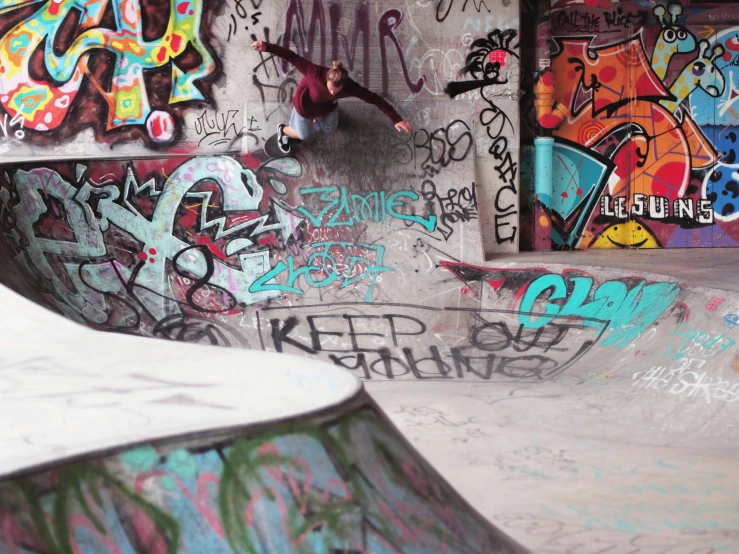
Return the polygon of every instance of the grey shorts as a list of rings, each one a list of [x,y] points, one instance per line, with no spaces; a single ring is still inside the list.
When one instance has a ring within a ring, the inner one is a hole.
[[[326,133],[331,133],[335,131],[338,125],[339,117],[338,106],[335,110],[324,116],[315,118],[316,124],[314,125],[311,118],[305,118],[299,115],[293,107],[289,125],[297,132],[300,139],[305,140],[320,130]]]

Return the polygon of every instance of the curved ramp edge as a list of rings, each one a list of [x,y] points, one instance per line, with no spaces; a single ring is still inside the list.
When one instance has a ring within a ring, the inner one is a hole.
[[[129,444],[182,435],[194,435],[300,417],[336,406],[359,394],[362,384],[347,372],[315,361],[263,352],[246,352],[96,332],[68,321],[0,286],[0,328],[2,355],[0,362],[0,441],[3,445],[0,460],[0,479],[33,468],[44,467]]]

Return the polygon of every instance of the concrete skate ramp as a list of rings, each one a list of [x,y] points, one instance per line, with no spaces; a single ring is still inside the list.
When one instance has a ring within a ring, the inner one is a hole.
[[[607,552],[664,553],[739,551],[737,428],[739,385],[736,357],[738,293],[697,286],[683,278],[633,270],[541,263],[484,262],[480,259],[472,165],[458,150],[469,141],[459,121],[447,129],[458,153],[430,179],[422,176],[431,166],[388,155],[359,182],[351,165],[330,164],[330,148],[343,148],[369,165],[368,143],[327,136],[321,150],[305,149],[293,157],[271,160],[258,150],[251,155],[7,164],[0,176],[3,232],[0,280],[52,311],[93,329],[179,341],[146,343],[175,353],[187,342],[283,353],[326,361],[363,380],[374,400],[445,479],[498,528],[535,553]],[[227,358],[203,356],[193,360],[204,373],[248,367],[249,353],[234,349]],[[70,331],[64,343],[84,354],[98,336],[86,331],[77,340]],[[396,135],[377,127],[376,136],[400,149]],[[29,303],[13,309],[13,324],[22,325]],[[132,372],[147,358],[125,350]],[[110,448],[127,440],[110,431]],[[448,114],[429,110],[441,122]],[[46,325],[53,334],[61,319]]]
[[[202,490],[192,483],[192,455],[211,452],[213,438],[163,445],[160,457],[180,474],[145,452],[126,462],[113,460],[125,442],[171,438],[178,431],[165,425],[171,417],[214,423],[202,413],[237,414],[231,425],[248,424],[251,349],[295,355],[330,363],[363,380],[374,399],[437,470],[488,520],[536,553],[678,554],[738,551],[736,314],[738,294],[694,286],[704,275],[684,279],[646,265],[635,271],[586,267],[567,258],[523,264],[484,259],[482,252],[515,250],[520,234],[518,199],[525,191],[518,160],[519,122],[518,4],[481,2],[304,1],[238,3],[216,14],[218,3],[209,3],[201,40],[221,69],[199,80],[210,105],[169,105],[166,85],[152,87],[152,119],[110,130],[97,108],[104,100],[88,82],[77,103],[37,102],[35,128],[17,129],[11,113],[0,137],[0,152],[23,160],[3,159],[0,174],[0,282],[78,325],[52,318],[34,336],[42,343],[99,363],[92,379],[106,379],[105,385],[72,397],[50,395],[23,416],[3,418],[16,445],[70,447],[29,433],[65,424],[79,441],[97,417],[108,431],[95,440],[113,450],[103,464],[132,495],[141,489],[148,504],[136,503],[131,496],[105,498],[131,522],[123,531],[149,545],[167,517],[151,522],[151,502],[160,508],[181,492],[212,530],[212,472],[206,469]],[[292,156],[274,161],[263,152],[264,141],[290,116],[290,100],[299,76],[294,68],[249,49],[251,34],[281,42],[315,61],[346,60],[354,78],[386,97],[414,127],[413,135],[398,134],[383,115],[362,104],[341,101],[339,132],[303,144]],[[162,433],[137,433],[135,414],[114,422],[89,414],[88,406],[120,406],[128,388],[141,389],[149,374],[121,382],[114,365],[137,377],[149,356],[165,359],[166,370],[218,379],[205,396],[169,377],[145,390],[147,413]],[[486,56],[494,50],[502,68],[494,83],[449,100],[443,91],[450,81],[473,79],[460,73],[470,52]],[[103,362],[89,354],[111,336],[101,331],[178,341],[109,348]],[[283,472],[298,514],[315,514],[299,470],[290,465]],[[407,527],[392,506],[378,508],[402,545],[378,546],[373,551],[408,550]],[[6,349],[24,344],[18,337],[34,306],[13,304]],[[58,473],[29,487],[22,502],[60,485],[73,489],[82,479]],[[344,475],[336,482],[321,481],[320,499],[346,499]],[[94,514],[78,530],[91,545],[103,519]],[[155,142],[149,132],[170,122],[173,142]],[[199,356],[184,342],[235,348]],[[441,484],[409,478],[427,500]],[[35,514],[40,523],[55,507],[51,491]],[[441,520],[461,513],[455,498],[441,505]],[[66,418],[40,416],[55,402],[63,402]],[[421,510],[421,525],[439,522],[414,500],[409,511]],[[438,551],[437,535],[417,539],[428,551]],[[312,400],[331,401],[334,396],[317,385]],[[28,15],[6,10],[4,20],[10,26]],[[3,534],[19,528],[2,512]],[[33,365],[12,378],[11,384],[34,375]],[[13,473],[42,462],[16,460]],[[90,376],[76,374],[63,382],[69,388]],[[64,541],[65,531],[54,526],[50,541]],[[50,464],[70,454],[66,449],[46,458]],[[44,549],[35,543],[22,544],[21,553]],[[42,120],[53,104],[53,129]],[[156,3],[156,23],[169,5]],[[468,552],[488,551],[462,541]],[[697,264],[692,251],[680,263]],[[159,386],[178,389],[158,397]],[[218,437],[234,445],[235,433]],[[148,550],[167,551],[158,541]],[[576,210],[576,193],[566,205]]]
[[[408,444],[349,373],[323,363],[272,354],[181,345],[89,331],[36,306],[2,287],[0,390],[0,553],[215,552],[284,553],[290,552],[527,553],[477,514]],[[199,366],[206,359],[209,369]]]
[[[611,268],[500,264],[486,268],[446,261],[442,268],[452,276],[445,283],[462,302],[457,306],[367,303],[326,305],[321,308],[267,307],[266,333],[256,337],[267,348],[281,341],[283,352],[299,353],[317,338],[336,338],[311,355],[350,367],[341,348],[351,348],[360,364],[354,369],[375,401],[430,463],[487,519],[533,552],[554,553],[605,552],[666,553],[739,551],[737,429],[739,385],[735,326],[739,305],[735,292],[695,286],[672,277]],[[42,336],[54,337],[61,326],[65,331],[59,342],[83,352],[91,343],[108,338],[57,318],[44,320]],[[216,368],[249,368],[250,354],[235,350],[220,350],[198,359],[206,376]],[[193,346],[148,342],[146,352],[161,349],[170,364]],[[8,305],[17,327],[27,314],[40,312],[31,303]],[[176,413],[198,413],[198,403],[177,408]],[[80,423],[81,408],[73,406],[69,416]],[[108,438],[111,446],[121,439],[112,432]],[[90,392],[89,401],[109,390]],[[323,316],[320,325],[306,313]],[[293,322],[285,334],[281,321]],[[233,362],[220,357],[232,352]],[[174,394],[174,404],[185,400]]]
[[[491,369],[489,379],[474,383],[459,381],[453,355],[448,376],[435,383],[367,382],[367,389],[423,454],[486,516],[533,551],[551,553],[608,552],[652,553],[739,552],[737,429],[739,389],[739,352],[736,347],[737,297],[735,292],[694,286],[671,277],[632,271],[583,266],[502,264],[490,269],[458,266],[452,270],[469,289],[480,291],[484,308],[477,312],[479,320],[458,347],[477,356],[470,366]]]

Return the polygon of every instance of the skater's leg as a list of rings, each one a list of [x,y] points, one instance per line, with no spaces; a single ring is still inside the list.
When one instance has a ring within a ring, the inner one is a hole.
[[[300,137],[295,129],[288,125],[283,128],[283,130],[284,134],[293,139],[300,140],[301,140]]]
[[[311,136],[315,131],[312,126],[311,120],[301,117],[293,107],[289,125],[281,124],[278,125],[278,144],[283,153],[289,153],[291,149],[290,140],[304,140]]]
[[[299,115],[295,109],[293,108],[289,124],[283,130],[286,135],[293,139],[306,140],[316,132],[313,126],[311,118],[305,118]]]

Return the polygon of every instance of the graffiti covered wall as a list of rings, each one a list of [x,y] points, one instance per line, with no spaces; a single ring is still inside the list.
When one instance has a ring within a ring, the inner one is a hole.
[[[658,278],[617,276],[602,282],[585,271],[489,268],[468,262],[476,251],[476,198],[470,158],[450,164],[430,180],[413,160],[427,153],[404,142],[406,155],[389,162],[397,173],[407,172],[407,181],[388,181],[382,190],[351,190],[326,176],[324,163],[306,157],[210,156],[123,161],[73,162],[6,167],[0,178],[0,219],[6,251],[4,274],[21,272],[41,295],[40,302],[68,317],[93,328],[181,341],[267,350],[325,359],[367,380],[390,379],[505,381],[535,384],[558,377],[597,345],[623,350],[662,320],[668,329],[686,320],[680,303],[685,287]],[[458,148],[473,141],[465,126],[455,123],[448,130]],[[388,131],[381,143],[391,146],[395,133]]]
[[[166,149],[166,156],[74,159],[6,164],[0,174],[0,213],[5,247],[14,265],[4,272],[9,285],[28,279],[36,299],[76,321],[102,329],[171,339],[317,355],[338,331],[320,337],[318,320],[335,305],[349,327],[380,326],[372,360],[343,358],[341,348],[334,351],[336,362],[367,374],[399,358],[407,368],[422,363],[400,338],[426,345],[448,321],[428,328],[421,315],[427,306],[455,306],[465,325],[454,324],[454,335],[464,334],[473,317],[462,309],[477,303],[440,262],[481,264],[488,247],[516,248],[518,240],[517,67],[518,59],[517,5],[505,1],[497,10],[488,2],[414,4],[286,1],[278,6],[251,1],[197,6],[140,7],[141,18],[127,47],[163,61],[150,67],[147,57],[133,59],[127,49],[110,58],[96,41],[122,48],[118,34],[123,4],[107,4],[94,27],[91,9],[62,4],[75,15],[60,22],[38,6],[9,5],[8,18],[34,29],[47,17],[70,42],[68,65],[84,86],[64,113],[42,102],[37,117],[54,119],[59,125],[12,138],[14,146],[29,136],[38,151],[51,152],[67,139],[69,148],[82,148],[87,135],[102,149],[115,134],[115,148]],[[274,160],[264,151],[265,141],[290,115],[292,98],[300,75],[289,63],[248,47],[256,37],[279,43],[318,63],[341,58],[357,81],[388,100],[414,125],[412,134],[402,134],[375,108],[351,99],[341,103],[339,132],[317,136],[290,156]],[[173,91],[172,79],[188,79],[222,113],[219,93],[240,101],[241,127],[228,124],[188,102],[161,103],[155,93]],[[147,123],[155,112],[168,112],[179,134],[157,146]],[[184,55],[200,44],[212,56],[214,71],[190,74],[206,54],[193,55],[190,66],[170,46],[174,36]],[[138,120],[80,103],[104,101],[136,110]],[[134,105],[113,85],[139,74]],[[30,67],[52,62],[66,50],[59,45],[44,59],[39,41]],[[137,60],[133,73],[95,81],[88,68],[121,72]],[[29,78],[38,91],[60,94],[49,82],[30,69]],[[200,17],[199,36],[193,20],[176,31],[180,17]],[[238,142],[245,153],[213,152],[233,148]],[[356,343],[348,354],[364,354],[365,347]],[[392,308],[393,303],[408,304],[408,317],[403,310]],[[364,320],[351,320],[354,314],[371,314]]]
[[[442,129],[429,127],[433,112],[456,103],[475,139],[476,178],[485,251],[516,251],[520,234],[518,219],[518,5],[508,0],[457,2],[444,0],[422,3],[407,3],[384,0],[372,5],[352,0],[282,0],[268,4],[261,0],[189,0],[166,2],[114,0],[33,2],[10,0],[0,5],[0,155],[19,160],[37,155],[54,158],[208,153],[251,152],[261,149],[280,121],[287,121],[300,74],[287,62],[250,50],[255,39],[277,43],[317,63],[330,65],[332,59],[342,60],[356,81],[385,98],[417,127],[410,141],[427,149],[434,165],[448,163],[438,141]],[[387,120],[361,117],[351,127],[351,104],[343,103],[340,133],[372,137],[371,127],[388,124]],[[463,87],[450,93],[446,84],[463,80]]]
[[[355,182],[329,173],[332,167],[316,154],[271,159],[262,152],[242,156],[210,155],[131,160],[77,161],[6,166],[0,177],[0,216],[6,253],[6,275],[22,273],[41,294],[43,303],[78,322],[102,329],[225,346],[260,347],[261,332],[269,328],[288,345],[292,319],[278,325],[272,320],[263,323],[260,309],[299,305],[305,315],[320,314],[324,305],[352,305],[360,312],[373,303],[406,301],[446,292],[448,275],[438,272],[436,259],[475,259],[480,253],[477,192],[473,171],[473,139],[466,121],[442,114],[447,122],[435,136],[436,144],[444,144],[443,159],[433,159],[428,146],[405,139],[393,130],[375,131],[375,139],[386,148],[386,162],[365,173],[374,179],[368,183]],[[367,156],[367,141],[344,146],[344,153],[355,159]],[[344,142],[339,136],[327,137],[322,147],[329,151]],[[422,279],[435,273],[436,281]]]
[[[565,0],[555,3],[551,16],[553,42],[551,78],[556,101],[570,114],[554,131],[553,192],[545,201],[551,213],[553,246],[561,248],[636,248],[736,246],[739,239],[736,142],[738,118],[735,113],[739,74],[733,69],[737,47],[730,6],[713,7],[704,3],[656,3],[648,9],[635,3],[594,2],[583,5]]]
[[[201,147],[202,123],[214,119],[228,129],[228,146],[238,148],[243,116],[243,99],[237,94],[238,84],[232,60],[227,62],[222,20],[225,3],[218,0],[203,0],[162,2],[113,0],[80,1],[76,0],[55,0],[40,3],[21,0],[8,0],[0,5],[0,109],[0,153],[6,156],[109,154],[114,147],[118,153],[174,148],[188,150]]]
[[[247,552],[251,553],[388,552],[427,553],[526,552],[479,517],[389,426],[365,396],[362,403],[328,421],[309,421],[278,424],[261,433],[232,433],[213,444],[214,440],[140,447],[98,460],[67,465],[38,475],[0,484],[0,552],[146,552]]]
[[[452,161],[431,180],[415,161],[426,158],[426,150],[397,140],[398,135],[388,130],[379,143],[403,151],[382,167],[407,176],[402,182],[388,179],[382,189],[348,189],[340,179],[328,177],[324,162],[301,155],[284,157],[211,155],[127,161],[72,162],[7,166],[0,175],[0,217],[5,251],[3,275],[20,274],[39,293],[41,302],[65,316],[98,329],[190,342],[268,350],[325,359],[366,379],[417,379],[498,380],[534,383],[558,377],[597,344],[623,350],[656,323],[678,312],[682,287],[659,279],[618,277],[601,283],[586,272],[485,268],[480,260],[471,264],[479,250],[475,191],[470,153],[463,161]],[[447,130],[459,157],[472,145],[471,132],[454,120]],[[365,142],[345,151],[360,156]]]
[[[364,2],[321,0],[287,0],[285,12],[276,11],[262,18],[254,37],[280,44],[316,63],[329,66],[332,60],[342,60],[354,79],[389,101],[416,128],[412,136],[393,140],[427,151],[426,159],[417,160],[432,181],[440,169],[467,151],[467,143],[443,145],[450,140],[448,125],[458,119],[467,126],[474,140],[470,153],[475,159],[475,183],[484,252],[517,251],[519,238],[518,113],[519,56],[518,51],[518,3],[511,0],[400,2],[381,0],[371,6]],[[245,143],[246,150],[259,149],[280,123],[289,121],[292,95],[302,75],[291,65],[270,54],[245,55],[251,71]],[[349,142],[361,141],[367,146],[358,160],[321,147],[323,139],[312,141],[310,150],[325,157],[327,174],[349,180],[349,186],[377,186],[378,161],[401,155],[386,146],[376,158],[377,128],[392,127],[388,119],[376,111],[357,116],[356,102],[343,101],[340,105],[340,130]]]
[[[511,380],[529,384],[560,377],[597,344],[619,351],[664,321],[666,333],[687,320],[682,307],[687,288],[657,277],[615,276],[599,281],[585,271],[545,270],[540,267],[510,271],[485,265],[480,241],[484,196],[491,192],[477,182],[476,132],[496,137],[490,126],[479,127],[474,114],[510,119],[506,112],[494,112],[486,87],[508,86],[511,77],[505,68],[515,66],[518,33],[492,29],[455,52],[460,65],[457,77],[432,90],[439,98],[395,103],[416,126],[410,135],[398,133],[380,112],[357,101],[340,106],[342,131],[314,138],[287,157],[272,158],[262,148],[278,123],[290,114],[286,94],[294,86],[295,72],[277,59],[248,51],[257,62],[250,74],[257,107],[249,113],[250,154],[202,153],[154,158],[80,160],[6,164],[0,169],[0,221],[5,283],[30,282],[36,300],[76,321],[99,329],[197,343],[243,347],[323,358],[366,379]],[[377,14],[360,10],[343,23],[335,3],[323,19],[295,0],[286,13],[271,14],[304,51],[313,36],[315,58],[334,57],[328,46],[351,50],[341,37],[357,37],[353,64],[374,69],[360,75],[381,92],[386,74],[388,92],[419,83],[410,70],[419,65],[400,47],[401,28],[389,25],[399,15],[390,9],[368,28],[384,33],[385,57],[364,56],[360,47],[369,34],[352,34],[351,25],[365,26]],[[502,134],[490,143],[509,169],[518,164]],[[626,141],[636,141],[634,149],[665,160],[669,154],[637,149],[645,137],[627,132]],[[324,47],[317,33],[322,21],[337,26],[335,36],[329,33]],[[438,26],[436,11],[403,21]],[[464,24],[469,15],[463,8],[456,14]],[[482,94],[474,103],[463,95]],[[582,58],[593,66],[599,58]]]

